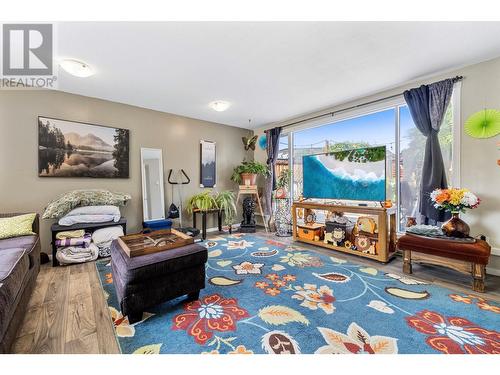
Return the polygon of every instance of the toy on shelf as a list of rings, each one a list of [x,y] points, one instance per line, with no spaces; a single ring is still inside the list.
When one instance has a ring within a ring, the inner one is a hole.
[[[325,224],[326,227],[325,232],[325,236],[324,243],[328,244],[332,244],[334,246],[344,246],[344,241],[350,239],[353,225],[349,219],[341,212],[329,211],[327,215],[327,220]]]
[[[306,240],[315,241],[319,242],[323,237],[324,233],[324,226],[321,224],[315,223],[313,224],[299,225],[297,229],[297,233],[299,238],[306,239]]]

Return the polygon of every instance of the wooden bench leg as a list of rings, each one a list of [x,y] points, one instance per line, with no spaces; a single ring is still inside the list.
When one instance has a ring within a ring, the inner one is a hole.
[[[474,291],[483,293],[485,291],[485,287],[484,283],[485,279],[485,265],[481,264],[475,264],[475,262],[472,266],[473,285],[473,289]]]
[[[403,250],[403,272],[407,274],[412,274],[411,252],[411,250]]]

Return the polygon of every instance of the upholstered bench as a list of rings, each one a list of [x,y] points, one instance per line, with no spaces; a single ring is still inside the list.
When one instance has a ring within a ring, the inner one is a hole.
[[[198,299],[200,290],[205,287],[205,264],[207,260],[207,249],[201,245],[193,244],[156,253],[129,258],[122,249],[119,242],[114,240],[111,247],[111,260],[113,276],[113,280],[123,316],[128,316],[130,324],[141,320],[143,311],[168,300],[185,295],[190,299]]]
[[[479,292],[484,292],[485,268],[488,263],[491,250],[491,248],[487,242],[479,239],[474,242],[462,242],[438,238],[433,238],[411,234],[405,234],[397,241],[397,246],[403,253],[403,273],[412,274],[412,261],[449,267],[458,271],[472,275],[473,279],[473,290]]]

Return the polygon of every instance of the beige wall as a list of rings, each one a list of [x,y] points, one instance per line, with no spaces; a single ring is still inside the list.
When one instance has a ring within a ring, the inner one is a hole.
[[[127,217],[130,232],[140,230],[142,218],[142,205],[140,159],[140,147],[161,148],[163,152],[165,175],[165,182],[169,168],[178,169],[183,168],[189,175],[192,181],[190,185],[185,185],[184,198],[200,191],[199,184],[199,140],[203,139],[217,142],[217,190],[230,189],[234,190],[238,187],[229,180],[233,168],[244,159],[245,153],[241,141],[241,136],[248,136],[250,132],[246,130],[121,104],[67,93],[51,91],[0,91],[0,212],[34,211],[41,214],[46,204],[60,194],[73,189],[100,188],[131,193],[132,201],[122,210],[122,214]],[[130,179],[61,178],[38,177],[37,168],[37,115],[130,129]],[[41,229],[44,250],[48,251],[51,220],[43,220]],[[171,204],[171,185],[165,183],[166,208]],[[191,225],[191,218],[184,215],[184,225]],[[214,224],[209,221],[209,227]]]
[[[463,75],[464,79],[462,83],[460,112],[461,116],[460,126],[461,138],[460,156],[461,168],[461,185],[476,193],[482,200],[481,206],[465,215],[465,220],[471,225],[472,235],[485,234],[493,248],[496,255],[500,255],[500,167],[497,163],[497,159],[500,159],[500,135],[489,139],[475,139],[468,136],[463,132],[463,124],[471,114],[485,108],[491,108],[500,109],[500,58],[469,66],[423,80],[413,82],[402,86],[327,109],[321,112],[337,110],[395,94],[424,83],[429,83],[457,75]],[[500,274],[500,256],[492,257],[490,271]],[[259,149],[255,153],[255,159],[261,161],[265,160],[265,152]],[[258,129],[253,133],[261,135],[266,128],[282,125],[286,121]],[[320,112],[308,114],[305,118]]]

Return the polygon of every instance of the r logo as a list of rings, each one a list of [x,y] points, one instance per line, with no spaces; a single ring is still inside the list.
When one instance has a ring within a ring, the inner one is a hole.
[[[3,24],[3,76],[25,76],[29,75],[33,76],[52,75],[53,65],[53,33],[52,24]]]

